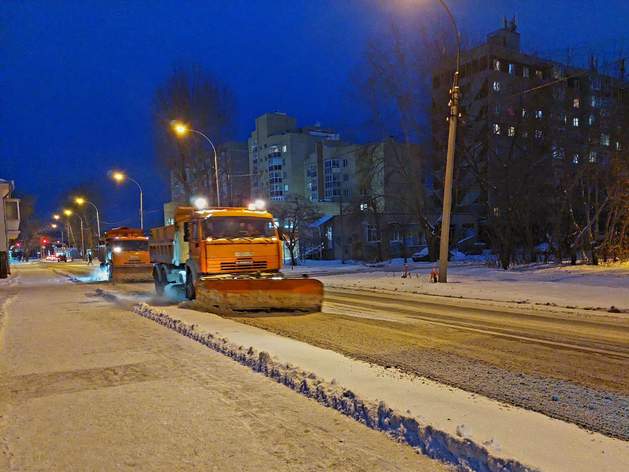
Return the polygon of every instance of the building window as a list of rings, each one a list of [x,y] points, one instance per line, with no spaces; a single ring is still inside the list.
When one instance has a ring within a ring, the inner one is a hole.
[[[396,243],[401,242],[403,241],[402,233],[398,228],[392,230],[392,232],[390,242]]]
[[[521,115],[523,116],[521,117],[525,117],[527,116],[527,112],[526,109],[523,108],[522,111]]]
[[[573,101],[573,107],[575,108],[579,108],[580,104],[580,100],[577,98],[576,97]]]
[[[536,70],[535,74],[537,79],[543,79],[543,72],[539,70]]]
[[[578,164],[579,162],[579,154],[577,153],[576,152],[573,156],[573,162],[574,164]]]
[[[494,114],[500,114],[500,104],[495,104],[494,109]]]
[[[542,138],[543,134],[541,130],[536,130],[535,133],[535,137],[539,139],[540,138]]]
[[[515,74],[515,65],[513,64],[509,64],[508,68],[509,72],[509,74]]]
[[[592,163],[596,163],[597,161],[597,152],[593,151],[589,153],[589,162]]]
[[[367,228],[367,241],[370,242],[377,242],[378,238],[377,237],[377,231],[375,226],[368,223]]]
[[[364,203],[361,203],[360,206],[360,211],[364,212],[368,211],[368,204]]]
[[[610,142],[610,140],[609,135],[601,134],[600,143],[604,146],[609,146]]]
[[[343,196],[348,197],[350,196],[350,193],[349,189],[344,189],[343,192]]]
[[[500,71],[500,61],[495,59],[493,61],[493,69],[496,71]]]
[[[515,134],[515,128],[512,126],[511,125],[508,129],[508,136],[513,137]]]
[[[330,174],[325,176],[325,198],[336,197],[341,195],[341,174]]]
[[[595,117],[594,115],[590,115],[589,118],[588,123],[589,121],[589,125],[593,125],[595,122]]]
[[[528,78],[530,77],[530,71],[528,67],[524,67],[523,70],[523,77]]]
[[[284,189],[285,192],[288,192],[289,188],[289,185],[287,184],[285,184]]]
[[[347,174],[343,174],[343,182],[349,182],[349,175]]]
[[[621,143],[617,141],[615,144],[616,146],[616,151],[621,151]]]
[[[578,127],[579,125],[579,118],[575,117],[574,119],[573,117],[573,125],[574,127]]]
[[[282,152],[285,153],[287,152],[287,145],[283,145],[282,148]]]
[[[342,164],[343,162],[343,167],[348,167],[349,165],[349,160],[347,159],[343,159]]]
[[[499,124],[493,124],[493,130],[494,134],[499,135],[501,131],[500,128]]]
[[[327,174],[335,173],[340,171],[341,160],[339,159],[328,159],[324,161],[324,172],[327,176]]]
[[[494,81],[493,84],[493,89],[495,92],[499,92],[500,90],[500,82],[498,81]]]
[[[537,119],[541,119],[542,117],[542,110],[537,110],[535,114],[535,115]]]
[[[252,151],[257,151],[257,140],[253,140],[252,143]]]

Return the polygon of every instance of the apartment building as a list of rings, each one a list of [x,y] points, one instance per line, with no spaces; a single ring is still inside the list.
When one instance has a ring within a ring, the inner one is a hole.
[[[283,201],[286,195],[291,194],[305,195],[306,182],[304,176],[304,162],[315,149],[318,142],[340,142],[340,137],[333,129],[323,128],[317,121],[311,126],[297,128],[296,119],[281,112],[265,114],[255,120],[255,128],[248,141],[249,157],[249,166],[251,177],[251,193],[253,198],[260,198],[272,201]]]
[[[14,189],[14,183],[0,178],[0,278],[6,278],[10,273],[9,253],[11,246],[11,241],[15,240],[19,235],[20,217],[19,199],[11,198],[11,194]]]
[[[540,160],[550,153],[556,166],[592,164],[607,165],[613,153],[621,150],[624,131],[618,127],[613,115],[618,105],[626,98],[627,82],[624,78],[624,62],[599,66],[593,58],[589,68],[581,68],[521,52],[521,40],[514,20],[509,22],[505,19],[504,27],[487,35],[487,43],[461,53],[459,84],[462,95],[460,110],[461,116],[457,139],[453,217],[453,233],[477,225],[474,221],[498,210],[492,207],[492,196],[490,192],[483,192],[474,173],[470,171],[470,162],[483,163],[509,154],[514,157],[513,147],[518,146],[530,153],[536,147]],[[449,93],[455,70],[455,59],[438,64],[432,75],[433,144],[439,167],[437,175],[443,175],[448,130],[445,118],[448,112]]]

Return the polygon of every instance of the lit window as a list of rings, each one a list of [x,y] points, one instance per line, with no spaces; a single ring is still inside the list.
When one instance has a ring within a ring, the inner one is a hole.
[[[589,118],[589,124],[592,125],[595,123],[595,117],[594,115],[590,115]]]
[[[499,92],[500,90],[500,82],[498,81],[494,81],[493,84],[493,89],[495,92]]]
[[[591,151],[589,157],[589,161],[590,163],[594,163],[597,162],[597,153],[595,151]]]
[[[621,151],[621,143],[617,141],[615,144],[616,144],[616,151]]]
[[[574,127],[578,127],[579,125],[579,118],[575,117],[574,119],[573,117],[573,125]]]
[[[541,119],[542,117],[542,112],[541,110],[537,110],[535,114],[536,118]]]
[[[508,136],[512,137],[513,136],[515,135],[515,128],[512,126],[511,125],[508,129]]]
[[[499,135],[501,130],[499,124],[494,124],[493,127],[494,134]]]
[[[515,74],[515,65],[513,64],[509,64],[509,74]]]
[[[523,77],[528,78],[529,78],[530,75],[530,71],[528,67],[524,67],[523,70]]]
[[[523,108],[522,111],[522,117],[526,117],[527,116],[527,112],[526,109]]]
[[[580,100],[577,98],[576,97],[573,101],[573,107],[575,108],[579,108],[580,104]]]
[[[610,142],[610,140],[609,135],[601,134],[600,143],[605,146],[609,146]]]
[[[535,133],[535,137],[537,138],[541,138],[542,136],[542,131],[540,130],[536,130]]]
[[[283,145],[282,150],[283,153],[286,153],[287,151],[287,145]]]
[[[368,204],[364,203],[361,203],[360,206],[360,210],[364,212],[368,211]]]
[[[539,70],[536,70],[535,74],[537,79],[543,79],[543,72]]]
[[[497,71],[500,71],[500,61],[498,60],[493,60],[493,69]]]
[[[573,162],[574,164],[578,164],[579,162],[579,154],[577,153],[575,154],[574,154],[573,158]]]

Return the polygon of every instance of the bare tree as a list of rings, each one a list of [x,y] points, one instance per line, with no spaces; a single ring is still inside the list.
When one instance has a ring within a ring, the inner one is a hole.
[[[318,219],[321,215],[317,206],[301,195],[286,195],[284,201],[280,202],[271,202],[269,206],[269,210],[274,217],[278,219],[280,236],[285,242],[291,257],[291,266],[296,265],[297,257],[296,250],[299,241],[308,230],[308,224]]]
[[[185,137],[176,137],[173,131],[173,122],[179,122],[205,135],[217,146],[231,139],[235,134],[236,98],[230,87],[210,73],[203,71],[201,65],[195,65],[188,69],[176,66],[164,86],[155,91],[153,121],[158,156],[161,163],[170,172],[173,182],[180,186],[186,199],[197,193],[201,193],[210,198],[215,194],[215,190],[209,191],[215,187],[214,170],[214,156],[213,151],[205,139],[196,133],[187,133]],[[219,162],[219,174],[222,168]]]

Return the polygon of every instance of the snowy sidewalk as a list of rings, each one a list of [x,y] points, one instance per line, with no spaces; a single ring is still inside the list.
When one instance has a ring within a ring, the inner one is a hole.
[[[540,414],[509,406],[447,386],[346,358],[342,355],[219,317],[215,315],[178,308],[160,308],[161,311],[189,326],[193,325],[226,338],[232,343],[268,353],[283,363],[290,363],[331,383],[346,388],[365,400],[382,401],[403,416],[414,418],[423,426],[428,426],[451,437],[472,441],[478,454],[472,461],[482,461],[485,449],[490,457],[517,461],[533,470],[560,472],[619,472],[629,470],[629,443],[585,431],[574,425],[550,418]]]

